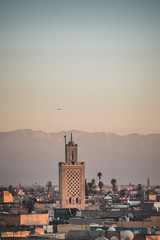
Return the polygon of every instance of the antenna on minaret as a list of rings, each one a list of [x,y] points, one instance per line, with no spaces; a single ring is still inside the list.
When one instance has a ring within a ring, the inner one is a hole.
[[[66,147],[66,134],[64,135],[65,141],[65,163],[67,160]]]
[[[71,134],[71,142],[72,140],[72,132]]]
[[[66,143],[66,133],[64,136],[65,140],[65,145]]]

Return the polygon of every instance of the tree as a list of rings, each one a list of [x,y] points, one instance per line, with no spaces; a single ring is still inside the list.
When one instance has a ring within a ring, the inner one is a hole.
[[[93,183],[92,182],[88,182],[89,191],[91,192],[92,191]]]
[[[97,176],[99,179],[99,184],[98,185],[100,189],[100,194],[102,194],[103,182],[101,181],[102,173],[100,172],[98,172]]]
[[[92,184],[92,188],[95,189],[96,187],[95,179],[93,179],[91,180]]]
[[[102,181],[99,181],[99,186],[101,194],[102,193],[103,183]]]
[[[100,182],[102,175],[102,173],[100,172],[98,172],[97,177],[99,178],[99,182]]]
[[[111,181],[112,187],[114,194],[117,190],[117,180],[113,178]]]
[[[9,185],[8,189],[10,193],[14,196],[16,196],[16,192],[14,190],[12,185]]]
[[[49,191],[52,186],[52,182],[50,181],[48,181],[48,183],[46,185],[48,189],[48,194],[49,192]]]
[[[96,186],[95,179],[92,179],[90,183],[89,181],[87,184],[88,193],[93,194],[97,193],[96,192],[95,187],[96,189]]]

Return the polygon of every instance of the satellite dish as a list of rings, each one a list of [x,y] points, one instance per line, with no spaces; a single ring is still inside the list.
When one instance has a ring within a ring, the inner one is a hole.
[[[119,239],[115,236],[113,236],[109,239],[112,240],[117,240]]]
[[[131,231],[127,230],[123,232],[122,238],[125,240],[132,240],[134,237],[134,235]]]
[[[151,234],[155,234],[156,230],[156,226],[152,226],[150,229]]]
[[[109,231],[115,231],[117,230],[113,227],[109,227],[108,230]]]
[[[36,212],[34,211],[32,211],[31,214],[36,214]]]
[[[129,222],[129,217],[125,216],[125,221]]]
[[[128,217],[131,219],[134,219],[134,217],[132,213],[128,213]]]
[[[152,208],[152,212],[158,212],[158,208],[154,206]]]

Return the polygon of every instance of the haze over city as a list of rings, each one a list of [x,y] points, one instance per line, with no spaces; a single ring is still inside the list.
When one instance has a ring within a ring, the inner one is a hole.
[[[74,129],[92,132],[113,132],[124,135],[135,132],[141,134],[160,133],[160,71],[160,13],[160,2],[155,0],[129,1],[88,1],[48,1],[36,0],[18,1],[0,0],[0,27],[1,31],[0,46],[0,110],[1,120],[0,131],[12,131],[18,129],[29,129],[53,132]]]

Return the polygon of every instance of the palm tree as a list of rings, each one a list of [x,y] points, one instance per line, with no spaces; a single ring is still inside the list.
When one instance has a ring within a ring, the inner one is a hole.
[[[99,178],[99,182],[100,182],[102,175],[102,173],[100,172],[98,172],[97,177]]]
[[[111,181],[112,187],[114,194],[117,190],[117,180],[113,178]]]
[[[89,189],[90,193],[92,191],[93,183],[91,182],[86,183],[88,184]]]
[[[96,188],[96,186],[95,179],[93,179],[91,180],[92,184],[92,188]]]
[[[104,182],[100,181],[99,182],[100,193],[102,193],[103,183]]]
[[[89,181],[87,184],[89,193],[91,194],[95,194],[96,190],[95,191],[96,186],[95,179],[92,179],[90,183]]]

